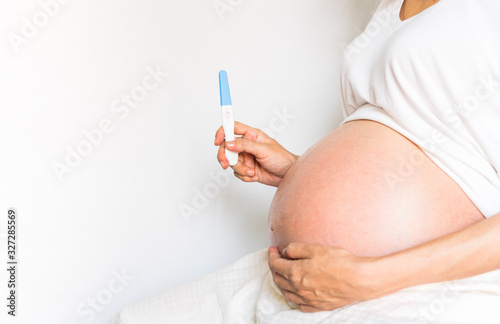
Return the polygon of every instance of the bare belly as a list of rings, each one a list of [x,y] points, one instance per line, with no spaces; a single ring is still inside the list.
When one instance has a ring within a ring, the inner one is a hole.
[[[344,248],[358,255],[373,256],[388,254],[411,247],[456,231],[484,219],[482,214],[454,181],[427,157],[413,142],[385,125],[372,121],[360,120],[346,123],[322,139],[301,156],[288,172],[280,184],[274,197],[269,213],[269,232],[271,244],[278,247],[280,251],[290,242],[300,242],[336,246]]]

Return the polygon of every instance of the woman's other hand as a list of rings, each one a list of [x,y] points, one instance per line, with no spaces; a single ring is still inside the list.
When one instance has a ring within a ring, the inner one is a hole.
[[[343,249],[330,246],[314,245],[299,243],[290,243],[283,251],[283,256],[275,246],[268,249],[270,267],[274,281],[287,301],[297,304],[302,312],[313,312],[331,310],[362,301],[379,297],[386,294],[377,286],[380,281],[374,275],[370,268],[371,262],[376,258],[358,257]]]
[[[235,122],[235,134],[243,137],[236,137],[234,142],[224,142],[224,131],[222,127],[218,129],[215,135],[214,145],[218,145],[219,147],[217,158],[222,167],[226,170],[229,166],[229,162],[225,154],[225,148],[238,153],[238,163],[233,168],[235,176],[241,180],[247,182],[259,182],[268,185],[277,187],[287,172],[299,157],[291,153],[284,148],[275,140],[267,135],[261,130],[253,128],[239,122]]]

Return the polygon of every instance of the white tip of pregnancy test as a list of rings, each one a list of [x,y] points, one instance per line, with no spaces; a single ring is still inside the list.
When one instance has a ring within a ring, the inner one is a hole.
[[[238,154],[239,153],[230,151],[226,148],[225,151],[226,156],[228,159],[230,167],[231,166],[235,166],[238,162]]]

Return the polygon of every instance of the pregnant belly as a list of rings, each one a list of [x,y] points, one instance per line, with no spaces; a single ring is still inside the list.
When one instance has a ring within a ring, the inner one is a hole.
[[[373,121],[359,120],[346,123],[318,142],[296,161],[279,185],[270,208],[269,221],[269,234],[271,243],[281,251],[289,242],[300,242],[336,246],[344,248],[358,255],[373,256],[389,254],[439,237],[466,227],[484,218],[481,213],[453,180],[428,158],[413,142],[385,125]]]

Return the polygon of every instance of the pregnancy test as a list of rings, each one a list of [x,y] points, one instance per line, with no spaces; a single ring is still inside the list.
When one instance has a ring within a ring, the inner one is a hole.
[[[220,93],[222,116],[222,125],[224,130],[225,136],[225,141],[235,141],[234,130],[234,121],[232,109],[232,105],[231,98],[229,90],[228,79],[226,71],[222,70],[219,73],[219,79]],[[226,147],[225,154],[228,159],[230,167],[236,165],[238,161],[238,153],[230,151]]]

